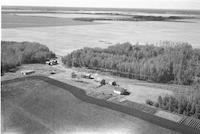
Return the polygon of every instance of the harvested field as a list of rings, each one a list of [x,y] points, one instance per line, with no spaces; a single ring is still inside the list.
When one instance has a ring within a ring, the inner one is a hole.
[[[1,100],[2,102],[3,132],[32,133],[39,133],[46,134],[53,133],[57,134],[66,133],[97,133],[135,134],[133,133],[141,134],[145,133],[154,134],[160,133],[165,134],[175,134],[176,132],[157,126],[137,118],[102,107],[84,102],[80,100],[75,97],[69,92],[60,88],[50,84],[41,80],[32,79],[28,79],[23,81],[17,81],[12,83],[4,84],[2,87],[2,96]]]

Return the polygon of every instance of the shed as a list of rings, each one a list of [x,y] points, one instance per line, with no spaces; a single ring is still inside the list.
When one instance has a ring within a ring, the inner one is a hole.
[[[20,74],[26,75],[28,75],[34,73],[36,72],[33,70],[24,70],[20,72],[22,73]]]
[[[86,73],[86,78],[93,79],[92,76],[92,74],[90,73]]]
[[[51,65],[57,65],[58,63],[57,59],[49,59],[51,60],[48,60],[47,59],[46,64],[53,66]]]
[[[91,77],[93,79],[94,79],[99,75],[97,73],[91,74],[90,78]]]
[[[112,80],[108,82],[109,85],[116,86],[117,85],[116,81]]]
[[[121,87],[115,87],[114,91],[113,92],[120,95],[123,95],[127,93],[127,90]]]
[[[103,80],[103,79],[99,77],[95,77],[95,81],[100,82]]]
[[[106,80],[102,78],[98,77],[95,77],[94,81],[95,79],[95,81],[100,83],[101,85],[105,85],[106,84]]]
[[[71,75],[72,78],[76,78],[77,76],[76,72],[72,72]]]

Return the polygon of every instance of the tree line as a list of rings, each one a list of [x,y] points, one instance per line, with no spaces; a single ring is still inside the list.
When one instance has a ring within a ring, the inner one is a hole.
[[[10,69],[17,68],[15,67],[22,65],[20,64],[38,63],[45,63],[46,59],[55,57],[55,54],[49,50],[47,46],[34,42],[23,42],[5,41],[1,41],[1,73],[4,73],[10,70]]]
[[[62,61],[66,66],[71,67],[81,67],[96,68],[100,68],[114,70],[120,73],[128,73],[138,75],[137,79],[149,80],[157,82],[183,84],[188,85],[193,83],[195,79],[200,77],[200,49],[194,49],[190,44],[186,43],[179,42],[175,43],[173,42],[165,41],[155,45],[152,44],[140,45],[137,43],[133,45],[127,42],[128,43],[117,44],[104,49],[102,48],[85,48],[73,51],[73,52],[63,57],[62,56]]]
[[[200,84],[196,84],[194,88],[194,89],[190,95],[184,96],[179,96],[181,95],[175,96],[168,96],[170,95],[164,96],[159,96],[157,102],[154,102],[150,100],[146,100],[146,104],[161,108],[162,109],[172,112],[179,113],[177,114],[182,114],[186,116],[191,116],[195,118],[200,119]]]

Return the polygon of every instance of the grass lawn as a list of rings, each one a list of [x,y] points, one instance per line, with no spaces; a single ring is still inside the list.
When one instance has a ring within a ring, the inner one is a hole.
[[[125,134],[142,134],[146,133],[151,134],[175,134],[176,132],[158,126],[134,117],[128,115],[95,105],[84,102],[80,100],[75,97],[69,92],[41,80],[32,80],[28,79],[30,80],[26,80],[7,84],[2,86],[1,94],[2,116],[2,131],[7,133],[12,132],[18,133],[41,134],[48,134],[52,133],[59,134],[65,133],[72,134],[76,133],[78,134],[87,133],[98,134],[102,133]]]

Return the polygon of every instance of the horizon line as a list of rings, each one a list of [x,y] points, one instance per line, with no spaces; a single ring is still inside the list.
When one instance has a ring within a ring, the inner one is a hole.
[[[200,11],[200,9],[191,9],[181,8],[183,9],[177,8],[178,9],[172,8],[145,8],[129,7],[86,7],[82,6],[84,7],[80,7],[76,6],[78,7],[70,6],[50,6],[40,5],[42,6],[38,5],[39,6],[33,5],[1,5],[1,7],[7,7],[5,6],[10,7],[48,7],[52,8],[50,7],[54,8],[52,7],[63,8],[89,8],[104,9],[139,9],[137,10],[141,9],[154,10],[179,10],[179,11],[183,10],[181,11],[185,10],[196,11]]]

